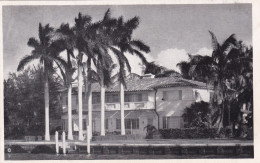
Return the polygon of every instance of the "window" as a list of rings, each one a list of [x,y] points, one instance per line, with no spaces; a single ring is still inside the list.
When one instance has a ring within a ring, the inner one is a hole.
[[[116,129],[121,129],[121,119],[116,119]]]
[[[132,124],[132,129],[139,129],[139,119],[133,119],[131,120]]]
[[[135,129],[139,129],[139,119],[138,118],[136,119],[125,119],[125,129],[132,129],[130,128]],[[121,129],[121,119],[116,119],[116,129]]]
[[[163,91],[163,99],[161,100],[170,101],[182,100],[182,90],[174,90],[170,91]]]
[[[119,102],[119,94],[106,94],[105,101],[107,103],[115,103]]]
[[[179,100],[182,100],[182,90],[179,90]]]
[[[108,119],[105,119],[105,129],[108,129]]]
[[[76,95],[75,99],[76,97],[76,105],[78,105],[78,95]]]
[[[128,129],[139,129],[139,119],[125,119],[125,128]]]
[[[100,94],[93,94],[92,97],[92,104],[99,104],[100,102]]]
[[[137,102],[148,101],[148,94],[146,93],[139,93],[135,94],[133,93],[131,94],[125,94],[125,102]]]
[[[167,117],[163,117],[163,129],[167,129],[168,127],[167,121]]]
[[[85,123],[87,123],[86,119],[83,119],[83,130],[87,130],[87,124]]]
[[[131,129],[131,120],[129,119],[125,119],[125,128],[127,129]]]
[[[95,120],[92,120],[92,131],[95,131]]]

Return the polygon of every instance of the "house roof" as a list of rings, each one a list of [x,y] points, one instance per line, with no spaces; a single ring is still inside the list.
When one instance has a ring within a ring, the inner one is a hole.
[[[205,83],[192,80],[189,80],[181,78],[172,77],[152,78],[143,78],[135,76],[134,77],[132,76],[126,80],[126,84],[127,88],[125,90],[126,92],[140,91],[151,91],[157,88],[174,87],[189,87],[207,89],[212,89],[212,86],[210,86]],[[106,92],[119,92],[120,90],[120,83],[118,82],[116,82],[108,88],[106,88]],[[100,88],[99,83],[93,83],[92,86],[92,92],[100,92]],[[75,85],[74,90],[77,91],[77,86],[76,87]],[[83,87],[83,93],[85,89]]]

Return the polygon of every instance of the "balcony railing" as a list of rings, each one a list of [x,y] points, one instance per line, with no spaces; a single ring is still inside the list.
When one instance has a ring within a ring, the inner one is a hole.
[[[154,109],[154,103],[149,101],[143,101],[141,102],[125,102],[124,107],[125,110],[132,110],[149,109]],[[105,110],[120,110],[120,103],[106,103],[105,106]],[[93,104],[92,107],[93,110],[100,110],[101,106],[100,104]],[[87,104],[83,104],[83,110],[87,110],[88,106]],[[63,112],[67,112],[67,106],[65,105],[63,105]],[[74,105],[76,106],[72,106],[72,110],[74,110],[78,108],[78,105]]]

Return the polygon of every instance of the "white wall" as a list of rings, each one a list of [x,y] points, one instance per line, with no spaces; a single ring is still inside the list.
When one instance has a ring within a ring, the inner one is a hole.
[[[193,102],[197,102],[202,100],[206,102],[209,102],[210,96],[210,91],[205,89],[195,89],[191,87],[177,87],[175,88],[160,88],[157,90],[156,101],[156,109],[159,114],[160,124],[159,128],[163,128],[163,117],[175,117],[174,120],[175,124],[171,124],[174,122],[169,122],[170,124],[169,128],[173,127],[175,128],[179,128],[183,127],[183,122],[181,118],[180,118],[182,115],[185,108],[186,107],[190,106]],[[169,92],[168,96],[173,96],[177,94],[171,93],[171,91],[180,91],[178,90],[182,90],[182,101],[177,98],[172,98],[172,97],[169,99],[177,99],[175,100],[169,100],[163,99],[163,94],[164,90]],[[195,99],[194,92],[197,91],[200,97],[199,99]]]

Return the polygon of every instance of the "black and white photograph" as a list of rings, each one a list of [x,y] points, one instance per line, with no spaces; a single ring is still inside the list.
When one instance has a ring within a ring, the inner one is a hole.
[[[252,159],[256,158],[254,138],[256,127],[254,116],[255,104],[253,74],[253,2],[181,4],[147,3],[138,4],[130,3],[74,3],[34,3],[2,3],[2,73],[3,93],[2,102],[3,150],[1,150],[4,161],[11,160],[122,160],[197,159]]]

